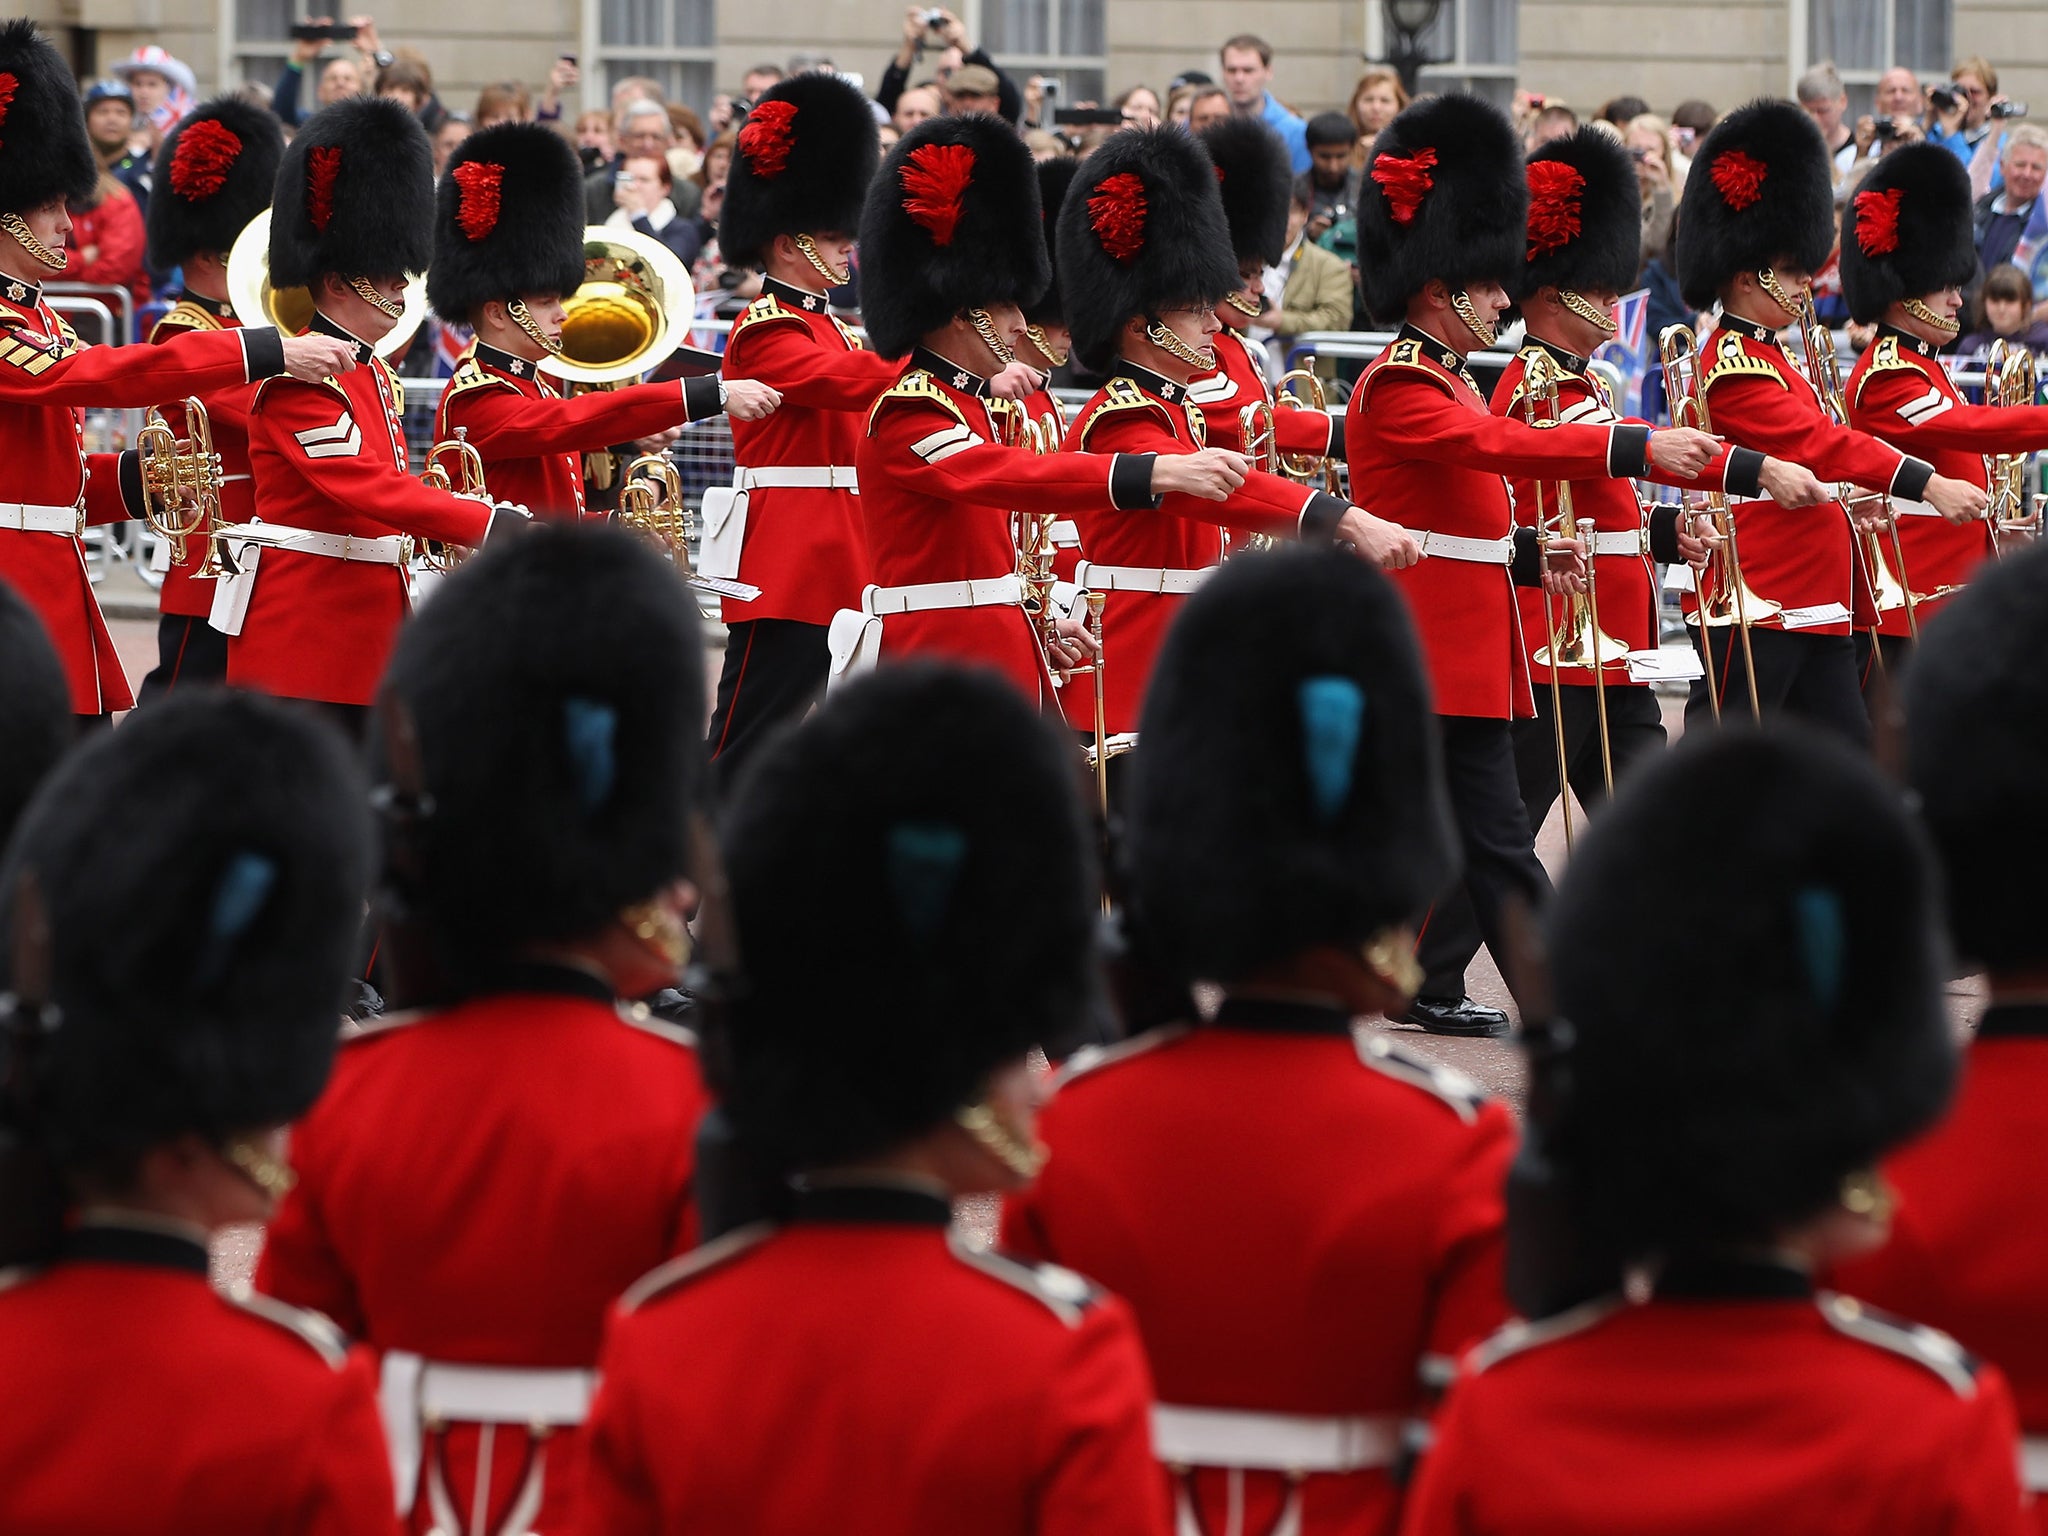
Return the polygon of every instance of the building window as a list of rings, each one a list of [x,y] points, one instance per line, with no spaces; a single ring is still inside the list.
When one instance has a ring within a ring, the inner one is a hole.
[[[300,20],[301,0],[234,0],[235,34],[230,62],[235,80],[273,85],[291,54],[290,28]]]
[[[1843,79],[1849,96],[1851,119],[1871,111],[1875,83],[1887,67],[1904,66],[1923,76],[1945,77],[1951,63],[1953,0],[1810,0],[1806,44],[1808,65],[1832,59]]]
[[[598,11],[597,41],[604,95],[595,99],[603,103],[619,80],[642,75],[659,83],[668,101],[686,104],[701,114],[707,114],[715,88],[715,0],[592,0]]]
[[[1062,104],[1091,101],[1106,105],[1105,0],[981,0],[982,47],[1015,76],[1041,75],[1060,80]]]
[[[1430,61],[1421,71],[1420,86],[1423,91],[1469,91],[1507,107],[1512,99],[1518,66],[1518,0],[1445,0],[1435,23],[1421,35],[1421,48]]]

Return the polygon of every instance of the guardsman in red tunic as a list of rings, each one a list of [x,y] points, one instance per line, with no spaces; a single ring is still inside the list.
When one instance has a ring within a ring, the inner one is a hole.
[[[1527,1316],[1468,1354],[1438,1420],[1401,1528],[1411,1536],[1690,1536],[1770,1529],[1876,1536],[1908,1531],[2021,1536],[2013,1400],[2003,1377],[1946,1336],[1816,1286],[1816,1273],[1883,1240],[1889,1202],[1877,1161],[1940,1116],[1954,1084],[1936,870],[1897,793],[1861,752],[1816,732],[1705,732],[1639,773],[1582,839],[1546,920],[1555,1016],[1531,1022],[1530,1113],[1508,1208],[1509,1291]],[[1700,806],[1714,807],[1714,852],[1672,880],[1665,832]]]
[[[226,277],[227,254],[248,222],[268,208],[284,146],[282,130],[274,113],[226,95],[205,103],[179,123],[159,148],[147,218],[151,268],[182,271],[183,289],[148,337],[155,344],[183,334],[237,329],[242,325],[230,306]],[[201,573],[210,551],[205,537],[188,538],[183,558],[174,561],[168,541],[159,544],[156,559],[164,580],[159,592],[158,663],[136,690],[139,703],[166,695],[178,687],[222,682],[227,672],[227,638],[208,623],[217,582]],[[247,524],[255,514],[248,448],[248,409],[254,390],[238,384],[202,395],[214,448],[221,461],[220,518],[225,525]],[[187,436],[184,400],[161,401],[158,409],[179,437]]]
[[[707,1101],[693,1038],[630,1001],[677,983],[698,874],[691,849],[704,793],[704,666],[695,601],[660,556],[623,531],[555,524],[459,570],[400,635],[377,719],[387,823],[385,929],[404,991],[429,1005],[370,1022],[345,1041],[333,1082],[293,1137],[299,1182],[271,1225],[256,1282],[268,1296],[322,1309],[381,1354],[381,1398],[408,1529],[493,1536],[566,1529],[583,1476],[585,1415],[607,1309],[637,1276],[693,1244],[693,1137]]]
[[[1061,1050],[1096,1005],[1097,879],[1068,743],[1004,682],[983,672],[922,664],[888,668],[834,693],[811,719],[765,748],[723,827],[732,908],[747,976],[706,1040],[723,1111],[771,1179],[773,1213],[651,1273],[628,1292],[609,1328],[591,1425],[590,1487],[578,1529],[592,1536],[749,1532],[754,1536],[811,1536],[831,1528],[923,1536],[1165,1536],[1169,1526],[1146,1423],[1152,1389],[1129,1311],[1074,1272],[982,1251],[951,1227],[955,1199],[1022,1190],[1043,1160],[1034,1132],[1042,1091],[1033,1048]]]
[[[0,1372],[12,1406],[0,1421],[0,1526],[13,1536],[149,1531],[164,1536],[286,1531],[312,1536],[392,1536],[394,1503],[370,1370],[325,1317],[209,1284],[208,1240],[229,1225],[264,1221],[293,1177],[282,1155],[287,1125],[316,1098],[334,1061],[337,1016],[369,877],[370,831],[360,778],[332,731],[273,702],[206,690],[162,702],[75,753],[16,829],[0,908],[0,1186]],[[225,792],[223,767],[246,771]]]
[[[1085,162],[1062,217],[1061,256],[1071,287],[1068,309],[1077,351],[1087,366],[1111,378],[1077,415],[1067,446],[1088,454],[1190,453],[1205,447],[1205,419],[1191,402],[1192,383],[1213,365],[1217,294],[1229,292],[1236,277],[1216,176],[1199,141],[1171,127],[1118,135]],[[1113,736],[1134,733],[1155,656],[1174,615],[1222,557],[1223,525],[1248,533],[1318,542],[1343,541],[1365,559],[1401,566],[1420,556],[1416,538],[1329,493],[1248,467],[1240,484],[1222,501],[1172,494],[1152,510],[1097,504],[1076,519],[1086,556],[1074,578],[1082,588],[1106,593],[1103,616],[1107,729]],[[1093,719],[1075,715],[1071,723],[1089,730]]]
[[[1360,256],[1374,313],[1406,316],[1401,334],[1365,371],[1349,402],[1344,435],[1353,492],[1379,516],[1423,533],[1423,561],[1396,576],[1418,625],[1444,739],[1446,773],[1465,851],[1465,884],[1482,933],[1498,962],[1504,956],[1504,911],[1514,901],[1538,901],[1548,890],[1517,783],[1509,723],[1534,712],[1514,587],[1546,581],[1560,589],[1578,584],[1576,553],[1553,547],[1547,560],[1532,527],[1517,533],[1507,477],[1521,475],[1551,479],[1631,478],[1657,468],[1696,475],[1719,446],[1702,434],[1615,423],[1538,429],[1493,415],[1462,362],[1466,353],[1492,345],[1508,282],[1525,262],[1527,193],[1518,141],[1504,115],[1479,99],[1458,95],[1418,102],[1382,132],[1364,183],[1359,220]],[[1405,1017],[1432,1032],[1469,1035],[1505,1034],[1508,1018],[1465,997],[1463,971],[1473,952],[1465,924],[1426,924],[1420,950],[1426,981]]]
[[[1890,1240],[1881,1250],[1839,1267],[1834,1277],[1843,1289],[1941,1328],[2000,1369],[2013,1387],[2023,1437],[2022,1478],[2035,1497],[2035,1529],[2048,1533],[2048,1330],[2043,1325],[2048,1253],[2038,1217],[2047,1188],[2038,1151],[2048,1140],[2048,940],[2028,910],[2040,859],[2048,854],[2048,819],[2034,790],[2048,766],[2048,707],[2044,707],[2040,659],[2048,638],[2048,554],[2034,548],[1979,573],[1925,637],[1906,681],[1906,774],[1944,870],[1947,923],[1954,950],[1970,968],[1988,970],[1990,1003],[1965,1051],[1961,1089],[1948,1117],[1886,1162],[1884,1171],[1898,1198]]]
[[[298,130],[280,166],[270,236],[270,279],[275,285],[311,288],[316,307],[311,330],[351,344],[359,367],[334,379],[271,384],[256,391],[248,430],[260,526],[226,542],[241,574],[220,583],[212,622],[229,634],[229,681],[237,686],[323,703],[343,727],[359,735],[398,628],[411,609],[409,566],[415,538],[473,549],[495,528],[527,522],[517,510],[425,486],[409,473],[400,384],[374,348],[402,318],[406,273],[426,269],[432,250],[433,191],[430,147],[415,115],[390,99],[351,99],[320,110]]]
[[[1057,247],[1058,217],[1081,163],[1068,155],[1037,162],[1041,223],[1052,276],[1043,294],[1031,304],[1023,306],[1027,343],[1019,352],[1020,360],[1044,371],[1045,382],[1018,401],[1026,419],[1051,434],[1055,443],[1065,441],[1067,412],[1051,392],[1052,371],[1068,365],[1072,345]],[[1056,518],[1051,527],[1056,582],[1070,586],[1081,554],[1079,528],[1073,518]]]
[[[833,662],[836,676],[863,670],[881,656],[939,655],[995,667],[1035,699],[1048,692],[1047,669],[1077,666],[1088,654],[1079,618],[1061,620],[1060,638],[1042,654],[1018,579],[1011,511],[1070,515],[1102,508],[1153,509],[1167,493],[1186,492],[1218,502],[1242,480],[1242,459],[1212,451],[1040,455],[1005,443],[992,398],[1026,393],[1042,380],[1013,355],[1028,339],[1020,306],[1041,294],[1049,273],[1031,156],[1009,126],[984,113],[927,120],[892,149],[868,202],[861,229],[865,320],[870,338],[887,354],[911,353],[909,367],[875,404],[857,455],[873,584],[834,621]]]
[[[1955,160],[1926,153],[1931,146],[1908,146],[1886,155],[1864,180],[1847,210],[1841,263],[1844,293],[1854,319],[1880,327],[1845,386],[1851,426],[1922,457],[1949,479],[1986,486],[1986,455],[2048,449],[2048,410],[2032,404],[2005,408],[1971,406],[1961,398],[1938,355],[1959,330],[1960,292],[1976,273],[1969,180]],[[1913,620],[1924,625],[1995,551],[1989,522],[1948,523],[1928,503],[1893,501],[1913,596]],[[1887,663],[1904,661],[1912,627],[1903,606],[1881,613],[1880,640]],[[1895,558],[1888,540],[1881,546],[1888,561]]]
[[[749,380],[729,392],[716,375],[669,382],[636,384],[565,399],[546,371],[547,360],[560,354],[565,302],[585,277],[582,172],[574,151],[560,134],[545,125],[511,123],[484,130],[457,147],[438,185],[433,255],[427,294],[437,316],[471,325],[478,340],[452,376],[436,411],[435,441],[464,437],[480,456],[492,498],[524,506],[537,517],[576,520],[584,516],[582,453],[637,440],[725,411],[729,393],[735,418],[759,419],[779,397],[771,387]]]
[[[767,733],[805,714],[824,691],[829,667],[827,629],[835,613],[856,602],[869,574],[854,456],[870,405],[899,373],[899,361],[876,355],[830,311],[829,290],[847,282],[863,197],[879,163],[878,139],[870,103],[857,86],[830,73],[807,73],[779,82],[751,110],[735,145],[718,233],[726,262],[763,271],[763,293],[734,324],[723,360],[726,381],[757,380],[779,392],[784,406],[764,421],[734,421],[734,485],[706,493],[700,573],[740,581],[763,589],[753,601],[721,601],[728,637],[709,738],[718,775],[727,782]]]
[[[132,697],[90,580],[81,535],[84,528],[143,516],[139,455],[82,452],[82,414],[85,407],[136,408],[247,383],[294,368],[309,376],[350,365],[329,340],[284,344],[271,329],[193,338],[151,352],[84,347],[42,294],[40,283],[62,273],[69,222],[65,198],[89,194],[98,174],[71,75],[62,60],[26,19],[0,25],[0,296],[0,454],[5,457],[9,501],[0,502],[0,575],[36,609],[64,662],[74,713],[87,722],[130,708]]]
[[[0,848],[4,846],[17,818],[41,780],[69,745],[74,734],[68,687],[60,661],[37,615],[17,593],[0,581],[0,653],[8,657],[8,665],[0,671],[0,738],[8,741],[8,750],[0,756]]]
[[[1715,433],[1806,467],[1823,479],[1930,505],[1952,520],[1978,518],[1987,502],[1982,486],[1955,479],[1863,432],[1831,422],[1816,391],[1777,340],[1780,329],[1797,322],[1812,275],[1828,258],[1836,235],[1827,149],[1811,119],[1791,102],[1758,101],[1727,115],[1703,143],[1676,245],[1678,275],[1687,302],[1701,309],[1722,304],[1719,326],[1700,342],[1699,368]],[[1733,509],[1742,578],[1773,609],[1751,617],[1749,638],[1761,710],[1804,717],[1855,742],[1869,741],[1869,719],[1860,694],[1851,624],[1858,581],[1850,516],[1837,499],[1794,510],[1768,498],[1740,503]],[[1748,683],[1737,624],[1713,628],[1712,673],[1724,710],[1745,713]],[[1711,718],[1705,677],[1695,681],[1686,716],[1696,726]]]
[[[1208,1023],[1193,1014],[1071,1063],[1040,1124],[1048,1160],[1037,1182],[1007,1201],[1002,1239],[1009,1249],[1081,1270],[1126,1299],[1137,1316],[1156,1386],[1155,1447],[1184,1532],[1389,1533],[1419,1422],[1461,1350],[1505,1321],[1502,1190],[1515,1139],[1511,1116],[1459,1074],[1352,1028],[1358,1016],[1401,1011],[1413,989],[1413,926],[1455,870],[1457,855],[1419,651],[1404,605],[1386,580],[1331,552],[1286,550],[1232,561],[1182,607],[1155,672],[1129,788],[1128,871],[1131,942],[1177,981],[1220,983],[1223,1001]]]
[[[1212,159],[1237,261],[1237,285],[1213,307],[1221,328],[1213,344],[1218,368],[1192,383],[1188,396],[1206,418],[1209,443],[1243,452],[1242,413],[1245,407],[1273,402],[1263,348],[1245,338],[1244,328],[1262,312],[1264,269],[1279,264],[1286,251],[1292,173],[1286,147],[1273,130],[1254,117],[1233,116],[1198,135]],[[1275,415],[1275,447],[1285,455],[1343,459],[1343,416],[1289,407]]]

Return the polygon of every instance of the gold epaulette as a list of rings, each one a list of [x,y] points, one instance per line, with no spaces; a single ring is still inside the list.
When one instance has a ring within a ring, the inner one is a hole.
[[[752,324],[778,320],[785,320],[802,324],[804,319],[798,312],[785,306],[771,293],[765,293],[750,304],[733,324],[731,334],[736,335],[744,328]]]
[[[892,386],[880,395],[871,409],[867,431],[871,436],[881,412],[893,401],[920,401],[938,405],[963,426],[971,426],[957,402],[939,386],[927,370],[915,369],[905,374]]]
[[[258,381],[251,399],[250,408],[252,412],[261,409],[268,391],[274,386],[308,382],[299,380],[288,374],[277,374]],[[345,389],[336,378],[331,376],[319,381],[313,387],[324,388],[345,401],[349,399]]]
[[[62,341],[42,341],[17,330],[0,336],[0,363],[19,368],[32,376],[40,375],[68,353]]]
[[[1367,368],[1361,376],[1358,389],[1368,391],[1379,375],[1388,370],[1401,370],[1418,373],[1429,379],[1448,395],[1457,398],[1449,378],[1426,360],[1420,343],[1411,337],[1397,341],[1385,349]]]
[[[830,317],[838,333],[852,350],[867,350],[865,338],[834,314]]]
[[[1743,336],[1734,332],[1722,332],[1714,341],[1711,358],[1700,386],[1705,391],[1725,377],[1760,377],[1769,379],[1783,388],[1790,388],[1784,375],[1767,361],[1750,353],[1743,344]]]
[[[224,330],[228,328],[221,318],[203,306],[181,299],[158,320],[151,330],[148,342],[156,344],[175,334]]]
[[[444,402],[466,391],[478,388],[498,388],[518,393],[517,387],[510,381],[486,369],[471,352],[464,354],[444,390],[442,398]]]
[[[1134,410],[1150,412],[1158,417],[1170,432],[1174,429],[1175,422],[1166,405],[1148,395],[1133,381],[1124,377],[1115,377],[1108,382],[1102,398],[1082,420],[1076,440],[1078,446],[1085,452],[1092,429],[1107,415]]]
[[[1899,349],[1897,336],[1886,335],[1878,339],[1868,354],[1857,378],[1851,404],[1859,404],[1862,390],[1872,376],[1888,371],[1904,371],[1925,377],[1924,372]]]

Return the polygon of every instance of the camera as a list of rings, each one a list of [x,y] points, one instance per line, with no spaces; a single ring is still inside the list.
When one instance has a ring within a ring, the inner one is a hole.
[[[1901,130],[1895,120],[1888,117],[1876,120],[1874,127],[1875,138],[1880,141],[1888,141],[1899,137]]]
[[[1056,78],[1047,77],[1041,79],[1040,83],[1043,99],[1048,103],[1056,103],[1060,97],[1061,89],[1060,81]]]
[[[1962,93],[1952,86],[1938,86],[1928,89],[1929,101],[1940,111],[1951,111],[1963,102]]]
[[[927,30],[936,31],[942,27],[945,19],[945,12],[939,8],[931,8],[924,11],[923,16],[924,24]]]
[[[1991,118],[1998,119],[2025,118],[2028,114],[2028,108],[2025,102],[2002,101],[1994,103],[1990,106],[1988,114]]]

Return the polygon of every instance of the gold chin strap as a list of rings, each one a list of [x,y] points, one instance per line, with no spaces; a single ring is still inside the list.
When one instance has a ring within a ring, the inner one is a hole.
[[[47,246],[36,237],[19,214],[10,212],[0,216],[0,229],[9,235],[40,264],[54,271],[62,272],[67,264],[64,253]]]
[[[692,946],[690,934],[682,916],[660,898],[652,898],[620,910],[618,919],[628,932],[678,976],[689,960]]]
[[[851,268],[836,269],[826,262],[817,250],[813,237],[807,233],[793,236],[794,243],[816,271],[835,287],[844,285],[851,280]]]
[[[1031,342],[1054,367],[1064,366],[1068,360],[1068,353],[1056,347],[1040,326],[1033,324],[1026,324],[1026,333]]]
[[[402,300],[393,300],[378,292],[365,276],[353,275],[347,278],[348,285],[356,295],[388,318],[395,321],[404,318],[404,305]]]
[[[1206,372],[1217,367],[1216,354],[1213,346],[1194,348],[1156,318],[1148,322],[1146,335],[1153,343],[1181,361]]]
[[[1610,311],[1600,309],[1582,295],[1573,290],[1559,288],[1559,301],[1575,315],[1610,336],[1618,333],[1618,325]]]
[[[1465,290],[1461,289],[1451,295],[1451,305],[1463,323],[1480,341],[1483,346],[1491,347],[1497,339],[1497,327],[1481,319],[1474,304]]]
[[[1232,292],[1226,296],[1226,301],[1235,309],[1250,319],[1256,319],[1261,313],[1260,306],[1246,299],[1241,292]]]
[[[1843,1179],[1838,1195],[1839,1205],[1851,1214],[1868,1219],[1880,1225],[1889,1224],[1897,1206],[1897,1193],[1877,1169],[1863,1169],[1849,1174]]]
[[[1756,274],[1759,285],[1771,300],[1796,322],[1804,307],[1803,298],[1793,296],[1779,280],[1774,269],[1765,268]]]
[[[253,1139],[239,1138],[228,1143],[222,1151],[226,1161],[273,1201],[281,1199],[296,1185],[296,1174],[283,1160],[273,1155]]]
[[[968,311],[968,317],[976,332],[997,358],[1002,366],[1006,366],[1015,361],[1014,355],[998,335],[987,312],[977,308]]]
[[[509,318],[532,340],[553,356],[563,355],[564,348],[562,342],[545,334],[534,319],[522,299],[513,299],[506,305]]]
[[[1025,1179],[1035,1178],[1047,1160],[1047,1149],[1035,1143],[1027,1143],[1001,1122],[987,1103],[977,1103],[955,1111],[955,1120],[980,1146],[1012,1172]]]
[[[1902,307],[1911,315],[1922,323],[1949,336],[1956,335],[1960,329],[1960,318],[1944,317],[1916,297],[1902,300]]]

